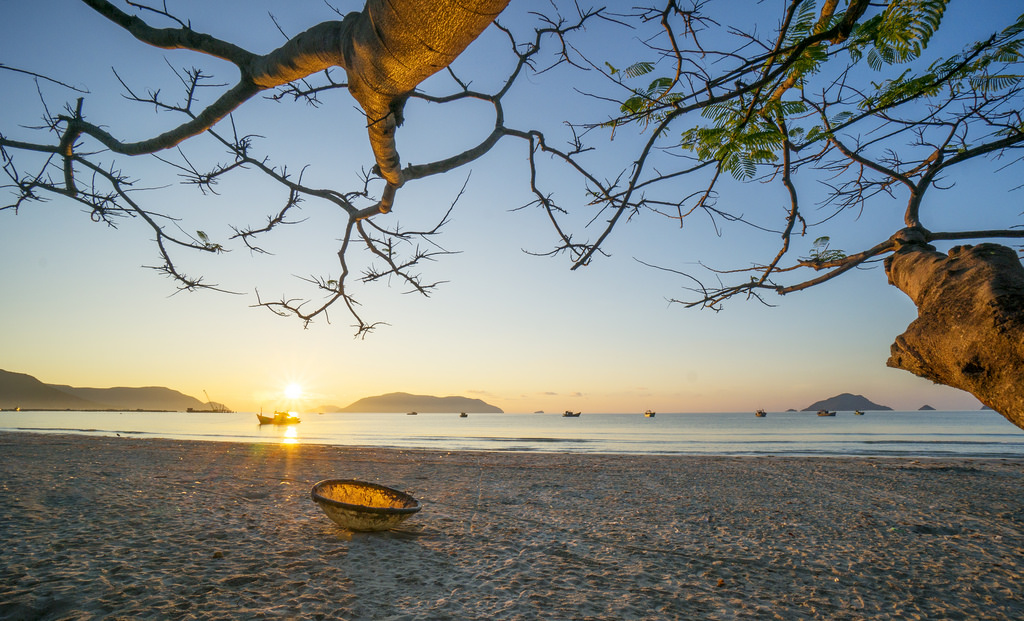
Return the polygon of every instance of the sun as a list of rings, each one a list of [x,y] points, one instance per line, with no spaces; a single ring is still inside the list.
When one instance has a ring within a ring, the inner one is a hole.
[[[287,399],[293,400],[297,400],[303,398],[303,390],[302,386],[296,383],[291,383],[286,386],[284,390],[284,394]]]

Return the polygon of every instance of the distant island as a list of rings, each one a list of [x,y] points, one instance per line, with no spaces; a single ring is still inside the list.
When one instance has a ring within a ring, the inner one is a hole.
[[[476,413],[504,413],[501,409],[480,400],[457,396],[438,397],[425,395],[417,395],[401,392],[396,392],[383,395],[363,398],[346,407],[328,406],[323,406],[319,409],[324,412],[357,413],[400,413],[407,412],[436,413],[453,413],[457,412]]]
[[[215,402],[206,402],[165,387],[125,387],[103,388],[74,387],[67,385],[47,384],[28,374],[12,372],[0,369],[0,410],[143,411],[194,412],[230,411],[225,405]],[[505,413],[500,409],[481,400],[457,396],[438,397],[398,392],[361,399],[345,407],[321,406],[320,412],[402,413],[415,411],[425,413]]]
[[[31,375],[0,370],[0,410],[73,410],[96,411],[124,410],[153,411],[182,411],[227,410],[223,404],[203,402],[195,398],[165,387],[149,387],[79,388],[66,385],[45,384]]]
[[[839,411],[863,411],[867,410],[874,411],[892,411],[891,407],[881,405],[874,403],[862,395],[855,395],[848,393],[842,393],[842,394],[814,403],[803,409],[802,411],[816,411],[820,410]]]

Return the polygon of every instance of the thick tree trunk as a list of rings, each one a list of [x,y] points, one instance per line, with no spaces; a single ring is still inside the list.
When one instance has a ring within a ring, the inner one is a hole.
[[[925,245],[915,244],[905,246],[887,259],[885,264],[890,283],[904,291],[917,305],[919,316],[892,345],[888,366],[903,369],[935,382],[966,390],[1019,427],[1024,428],[1024,270],[1014,250],[997,244],[985,243],[974,246],[957,246],[944,255]]]
[[[350,37],[344,44],[345,67],[349,78],[349,89],[366,113],[370,140],[381,175],[394,187],[402,185],[400,163],[394,137],[395,129],[402,121],[401,111],[408,93],[428,77],[452,63],[459,54],[483,32],[507,5],[510,0],[367,0],[364,10],[354,22]]]

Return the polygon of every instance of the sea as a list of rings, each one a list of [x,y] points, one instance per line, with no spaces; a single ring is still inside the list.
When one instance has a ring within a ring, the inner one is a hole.
[[[63,411],[58,412],[0,411],[0,431],[257,443],[304,444],[451,451],[499,451],[619,454],[754,456],[834,456],[1024,458],[1024,431],[993,411],[949,412],[893,412],[869,411],[861,415],[841,411],[834,417],[820,417],[812,412],[770,412],[761,419],[750,413],[658,413],[653,418],[638,414],[583,414],[577,418],[563,417],[560,413],[504,414],[458,414],[300,413],[301,423],[287,426],[259,425],[254,413],[100,412]]]

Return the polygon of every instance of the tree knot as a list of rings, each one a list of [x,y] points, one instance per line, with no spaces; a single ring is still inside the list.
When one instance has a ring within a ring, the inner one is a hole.
[[[912,246],[914,250],[924,249],[934,251],[934,247],[927,243],[929,235],[928,231],[922,227],[918,226],[904,228],[898,231],[889,238],[894,244],[894,250],[899,251],[905,247]]]

